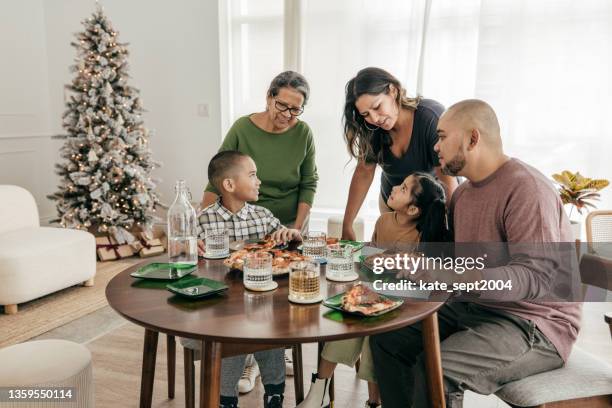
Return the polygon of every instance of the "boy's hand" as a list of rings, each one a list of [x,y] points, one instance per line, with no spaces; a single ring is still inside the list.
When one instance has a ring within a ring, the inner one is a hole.
[[[203,257],[205,253],[205,244],[203,240],[199,239],[197,242],[198,250],[198,256]]]
[[[271,234],[271,238],[277,242],[284,243],[292,240],[296,240],[301,241],[302,239],[300,232],[298,230],[285,228],[281,228]]]

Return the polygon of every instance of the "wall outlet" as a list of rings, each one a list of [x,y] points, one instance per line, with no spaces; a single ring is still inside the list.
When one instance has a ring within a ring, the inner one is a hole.
[[[198,116],[208,118],[209,116],[209,105],[207,104],[198,104],[197,107],[197,112]]]

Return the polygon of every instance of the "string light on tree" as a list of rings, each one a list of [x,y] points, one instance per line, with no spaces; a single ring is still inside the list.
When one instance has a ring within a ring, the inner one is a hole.
[[[68,88],[71,92],[64,115],[63,124],[67,134],[61,137],[66,140],[60,151],[64,161],[55,165],[60,178],[58,191],[48,197],[56,201],[59,225],[69,228],[86,229],[94,226],[98,231],[114,233],[115,237],[122,236],[135,225],[149,227],[153,220],[152,214],[159,201],[158,195],[154,192],[156,181],[151,176],[151,171],[160,165],[153,160],[148,144],[148,133],[141,118],[143,110],[137,90],[126,83],[128,49],[117,39],[117,33],[99,5],[91,17],[83,21],[85,30],[76,34],[76,41],[71,43],[78,53],[76,63],[72,68],[75,76]]]

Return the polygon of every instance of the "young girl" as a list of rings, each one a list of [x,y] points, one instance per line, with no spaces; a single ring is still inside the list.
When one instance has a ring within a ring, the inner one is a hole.
[[[380,215],[376,223],[372,241],[375,245],[387,248],[397,247],[402,244],[436,242],[444,242],[450,240],[446,224],[445,192],[441,184],[430,174],[418,172],[405,178],[401,185],[394,186],[386,204],[394,211]],[[324,345],[317,373],[313,374],[311,387],[305,399],[297,408],[314,408],[329,407],[328,384],[337,364],[341,363],[352,367],[360,359],[358,377],[368,381],[369,400],[365,403],[365,408],[379,408],[381,403],[378,386],[374,374],[374,368],[369,345],[368,337],[331,342]]]

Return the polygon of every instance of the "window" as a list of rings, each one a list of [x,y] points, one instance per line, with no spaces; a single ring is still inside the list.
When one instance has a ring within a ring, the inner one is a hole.
[[[226,92],[228,96],[227,104],[229,124],[239,117],[244,115],[262,110],[265,106],[265,97],[268,86],[273,77],[283,70],[283,36],[284,12],[283,1],[273,0],[229,0],[220,2],[220,7],[225,8],[224,12],[228,17],[226,40],[229,45],[226,49],[227,67],[225,67],[228,81]],[[229,129],[226,122],[224,130]]]
[[[301,70],[311,84],[312,95],[303,117],[315,132],[320,183],[314,207],[338,213],[343,212],[355,161],[349,164],[341,126],[345,84],[361,68],[372,65],[385,68],[400,79],[409,93],[435,99],[447,106],[459,100],[476,97],[488,101],[499,115],[506,152],[534,166],[547,175],[567,169],[595,178],[612,178],[612,168],[604,154],[612,150],[612,123],[606,119],[612,109],[612,47],[612,3],[605,0],[568,1],[562,0],[469,0],[458,2],[451,0],[388,0],[384,2],[361,0],[303,0],[299,13]],[[282,0],[231,1],[231,40],[233,103],[234,117],[262,108],[265,90],[271,78],[283,69],[284,9]],[[377,214],[378,176],[362,209],[363,214]],[[601,208],[612,208],[612,187],[602,191]]]

